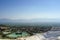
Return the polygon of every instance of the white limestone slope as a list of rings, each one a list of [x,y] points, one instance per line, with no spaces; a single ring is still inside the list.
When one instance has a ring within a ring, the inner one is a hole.
[[[60,40],[60,31],[48,31],[48,32],[41,34],[37,34],[30,37],[23,38],[19,38],[17,39],[24,40]]]
[[[29,37],[27,37],[26,40],[45,40],[45,37],[39,34]]]
[[[20,39],[21,40],[45,40],[46,38],[41,34],[37,34],[29,37],[23,38],[18,38],[18,40]]]

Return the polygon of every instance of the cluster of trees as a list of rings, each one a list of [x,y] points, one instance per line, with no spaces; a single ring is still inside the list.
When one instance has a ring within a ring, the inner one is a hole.
[[[25,31],[31,34],[32,35],[34,34],[32,33],[37,33],[46,32],[50,30],[51,30],[52,27],[50,26],[46,26],[48,27],[44,26],[39,27],[41,26],[22,26],[18,27],[14,26],[16,27],[11,27],[12,31],[16,31],[20,30],[21,31]]]
[[[9,25],[5,24],[0,24],[0,27],[12,27],[8,24]]]
[[[46,32],[48,31],[52,28],[51,26],[38,26],[37,24],[36,26],[31,26],[29,25],[27,26],[27,25],[20,25],[21,26],[17,25],[16,27],[15,25],[11,27],[10,25],[3,25],[3,24],[0,24],[0,26],[2,26],[2,27],[10,27],[11,31],[14,31],[14,32],[19,30],[19,31],[25,31],[31,34],[34,33]],[[18,27],[19,26],[19,27]]]

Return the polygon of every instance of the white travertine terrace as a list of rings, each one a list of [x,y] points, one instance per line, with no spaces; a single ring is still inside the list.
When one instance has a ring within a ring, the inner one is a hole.
[[[60,31],[48,31],[48,32],[40,34],[37,34],[32,36],[26,37],[21,37],[23,38],[20,37],[16,39],[0,39],[1,40],[60,40]]]
[[[41,34],[37,34],[33,36],[24,38],[20,39],[22,38],[17,38],[21,40],[23,39],[24,40],[60,40],[60,31],[48,31],[48,32]]]
[[[39,34],[29,37],[24,38],[20,38],[20,40],[45,40],[45,37]],[[19,39],[19,38],[18,37],[18,39]]]

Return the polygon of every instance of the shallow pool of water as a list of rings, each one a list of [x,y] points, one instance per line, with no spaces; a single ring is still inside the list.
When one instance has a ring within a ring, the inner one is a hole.
[[[13,33],[6,36],[12,38],[23,37],[28,36],[30,35],[26,32],[22,32],[22,34],[19,34]]]

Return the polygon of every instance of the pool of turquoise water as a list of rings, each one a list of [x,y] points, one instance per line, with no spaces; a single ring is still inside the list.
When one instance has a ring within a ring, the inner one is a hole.
[[[6,36],[12,38],[23,37],[28,36],[30,35],[26,32],[22,32],[22,34],[19,34],[13,33]]]

